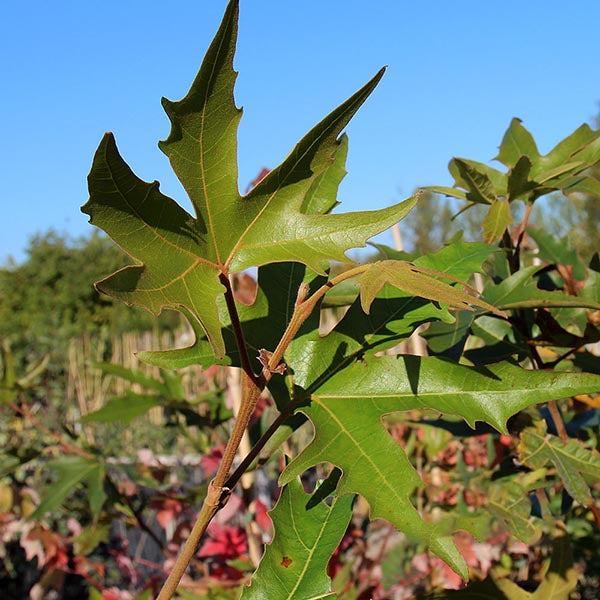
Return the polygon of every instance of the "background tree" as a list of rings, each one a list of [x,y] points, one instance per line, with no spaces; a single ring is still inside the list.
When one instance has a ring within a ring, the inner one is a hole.
[[[56,362],[63,356],[69,340],[83,333],[105,329],[111,335],[134,330],[149,330],[156,326],[154,318],[146,311],[125,306],[99,294],[91,283],[99,279],[106,271],[120,268],[126,261],[120,249],[106,237],[97,233],[74,240],[51,230],[31,238],[26,251],[26,258],[20,265],[11,260],[0,270],[0,338],[8,338],[17,357],[22,360],[26,357],[35,358],[49,352]],[[158,327],[174,326],[180,320],[175,313],[163,313]]]

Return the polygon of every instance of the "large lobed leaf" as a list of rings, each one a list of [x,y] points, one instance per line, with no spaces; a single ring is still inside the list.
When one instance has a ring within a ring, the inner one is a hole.
[[[466,367],[434,358],[403,356],[378,358],[368,355],[314,386],[305,407],[301,409],[313,423],[315,432],[313,441],[285,470],[279,481],[286,483],[307,469],[321,462],[331,462],[344,472],[338,487],[338,493],[359,493],[369,502],[372,518],[384,518],[411,537],[426,542],[430,549],[444,560],[461,576],[467,577],[466,564],[453,543],[452,535],[457,526],[451,519],[436,522],[424,520],[411,502],[411,495],[422,483],[403,450],[386,432],[381,417],[394,412],[425,408],[461,417],[473,427],[477,421],[484,421],[505,433],[507,419],[526,406],[579,393],[600,389],[600,376],[587,374],[527,371],[507,363],[479,368]]]
[[[275,533],[272,542],[267,545],[259,566],[252,578],[250,586],[243,588],[241,600],[313,600],[332,596],[331,583],[326,571],[329,560],[344,534],[352,516],[352,496],[337,498],[330,507],[322,501],[311,502],[311,495],[304,492],[300,479],[293,479],[282,490],[279,500],[270,514],[273,521]]]
[[[226,352],[218,301],[224,290],[218,277],[271,262],[298,261],[321,273],[324,260],[346,260],[345,250],[365,244],[367,239],[402,219],[414,204],[414,198],[382,210],[340,214],[309,214],[309,208],[332,206],[336,199],[326,197],[336,191],[337,185],[323,181],[323,174],[335,165],[334,179],[340,180],[343,173],[335,157],[339,151],[345,157],[346,143],[340,133],[383,76],[383,70],[311,130],[280,165],[272,171],[243,199],[238,192],[236,138],[241,112],[235,105],[233,91],[236,75],[232,65],[237,35],[238,1],[231,0],[218,32],[187,95],[180,102],[162,101],[172,125],[168,138],[160,144],[192,202],[196,216],[190,215],[174,201],[161,193],[157,182],[147,183],[138,178],[120,156],[112,134],[106,134],[96,153],[88,180],[91,198],[81,209],[90,216],[90,221],[108,233],[136,262],[98,283],[98,289],[128,303],[141,305],[156,314],[165,307],[180,310],[205,332],[215,357],[223,358]]]

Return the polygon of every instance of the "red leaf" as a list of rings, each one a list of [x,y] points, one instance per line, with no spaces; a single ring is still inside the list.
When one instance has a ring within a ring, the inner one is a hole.
[[[208,454],[203,456],[200,460],[200,465],[203,470],[206,477],[209,478],[213,476],[216,471],[221,460],[223,454],[223,450],[224,446],[220,446],[215,448],[212,448]]]
[[[242,528],[230,526],[222,527],[214,523],[209,526],[208,532],[209,538],[203,545],[197,555],[199,557],[221,557],[225,559],[229,559],[236,558],[247,551],[246,533]]]
[[[183,512],[183,506],[180,501],[170,498],[162,498],[151,502],[150,507],[157,511],[156,518],[163,529],[180,514]]]

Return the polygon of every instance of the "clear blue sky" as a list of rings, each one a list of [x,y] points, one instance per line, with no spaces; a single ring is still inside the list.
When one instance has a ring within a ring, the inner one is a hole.
[[[354,210],[381,207],[405,198],[419,185],[451,185],[446,166],[452,155],[490,161],[512,116],[520,116],[544,152],[579,125],[596,115],[600,98],[600,2],[549,0],[490,2],[432,0],[426,3],[395,0],[241,0],[240,32],[236,64],[239,74],[235,99],[245,110],[239,134],[240,187],[243,191],[262,166],[275,167],[297,140],[316,122],[370,78],[383,65],[390,65],[382,82],[348,128],[350,143],[348,174],[341,189],[342,210]],[[156,143],[167,136],[169,125],[160,105],[161,95],[177,101],[185,94],[216,31],[226,4],[225,0],[154,0],[54,1],[7,2],[2,9],[4,27],[0,38],[2,141],[0,151],[2,222],[0,229],[0,264],[10,255],[19,259],[30,235],[52,228],[78,236],[92,230],[78,208],[87,199],[86,178],[96,146],[106,130],[114,131],[121,153],[139,176],[147,180],[159,179],[163,191],[187,206],[183,192]]]

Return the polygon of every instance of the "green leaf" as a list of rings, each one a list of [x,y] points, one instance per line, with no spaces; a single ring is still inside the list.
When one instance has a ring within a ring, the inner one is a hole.
[[[533,164],[539,160],[540,156],[537,146],[531,134],[521,125],[522,121],[517,118],[513,118],[509,127],[505,133],[499,148],[499,154],[494,158],[510,168],[513,168],[522,156],[526,156]]]
[[[455,159],[449,162],[449,170],[455,180],[455,184],[466,189],[469,189],[468,181],[462,177],[459,167],[456,163],[456,160],[460,160],[461,164],[465,165],[470,169],[486,176],[492,184],[495,195],[503,194],[507,184],[507,175],[504,173],[484,163],[478,161],[461,158]]]
[[[527,156],[522,156],[508,173],[507,190],[508,202],[513,201],[517,199],[526,197],[527,193],[536,187],[536,183],[529,179],[529,175],[533,164]]]
[[[466,367],[435,358],[404,356],[375,358],[367,354],[363,359],[328,377],[321,385],[315,384],[307,404],[300,410],[309,417],[315,428],[314,440],[286,469],[280,478],[281,483],[287,483],[307,469],[321,462],[330,462],[344,471],[337,490],[340,494],[359,493],[369,502],[372,518],[384,518],[412,538],[423,541],[458,573],[466,578],[466,565],[452,540],[453,524],[451,519],[446,522],[429,522],[423,520],[410,501],[411,493],[423,484],[401,447],[388,435],[381,421],[383,416],[394,412],[425,408],[462,417],[472,426],[478,421],[484,421],[505,433],[507,419],[526,406],[547,400],[600,389],[600,377],[588,374],[527,371],[507,363],[481,368]]]
[[[548,308],[569,307],[584,307],[596,310],[600,309],[600,302],[581,297],[571,296],[559,291],[548,291],[537,288],[535,274],[540,270],[540,266],[531,266],[519,270],[496,285],[492,284],[486,286],[483,292],[483,297],[486,301],[503,310],[519,308],[527,308],[544,307]]]
[[[50,461],[47,465],[48,469],[57,474],[56,480],[45,489],[40,503],[29,518],[36,519],[43,518],[45,514],[58,508],[79,483],[86,481],[90,495],[90,504],[93,514],[97,515],[105,499],[102,483],[104,478],[104,465],[97,461],[79,457],[67,457]]]
[[[482,223],[483,233],[483,238],[485,242],[490,243],[494,242],[501,238],[504,232],[512,222],[512,216],[510,212],[509,204],[509,200],[497,200],[492,203],[487,212]]]
[[[579,440],[572,439],[565,443],[560,438],[547,434],[544,421],[539,421],[534,428],[526,428],[521,434],[518,448],[519,460],[524,464],[533,469],[539,469],[550,463],[554,465],[569,494],[583,506],[589,506],[593,501],[588,485],[600,481],[600,453],[585,448]]]
[[[587,276],[587,270],[580,260],[575,250],[569,246],[568,237],[559,239],[542,229],[531,226],[527,228],[527,232],[535,241],[539,250],[538,255],[542,260],[552,264],[572,265],[573,269],[573,277],[578,280],[584,280]]]
[[[600,182],[592,177],[584,176],[578,176],[569,179],[563,184],[561,188],[564,194],[568,195],[572,193],[585,194],[600,196]]]
[[[423,267],[407,261],[386,260],[374,263],[360,276],[360,297],[363,310],[368,314],[373,301],[384,285],[389,284],[412,295],[449,305],[451,307],[466,310],[474,310],[471,305],[477,306],[494,313],[502,315],[495,307],[457,288],[440,281],[434,277],[444,278],[466,286],[471,289],[466,283],[448,274]]]
[[[236,74],[232,67],[237,35],[238,2],[231,0],[219,30],[187,95],[179,102],[164,100],[163,104],[171,122],[171,133],[160,145],[190,198],[195,212],[195,218],[159,191],[158,182],[147,183],[136,177],[121,157],[111,134],[105,136],[96,153],[89,177],[90,199],[81,209],[90,216],[90,221],[108,233],[136,262],[98,283],[98,289],[128,303],[142,305],[157,315],[164,308],[178,309],[190,319],[195,329],[203,328],[216,359],[222,359],[226,352],[217,300],[225,290],[221,282],[230,273],[272,262],[298,261],[321,273],[323,260],[345,260],[345,250],[365,245],[367,239],[402,219],[414,204],[415,198],[382,210],[340,214],[309,214],[303,211],[330,209],[336,199],[323,196],[334,191],[341,176],[340,169],[346,145],[340,133],[383,76],[383,70],[311,130],[296,146],[284,161],[242,198],[237,189],[236,135],[241,112],[234,106],[233,91]],[[334,170],[326,182],[322,175],[329,169]]]
[[[238,305],[238,312],[251,358],[257,357],[261,348],[274,349],[290,319],[293,312],[299,286],[303,281],[309,284],[313,291],[325,282],[325,278],[316,276],[314,272],[307,270],[305,266],[298,263],[276,263],[260,267],[258,271],[258,289],[256,298],[252,306]],[[196,340],[192,346],[178,350],[146,352],[139,353],[139,357],[146,362],[165,368],[176,369],[191,365],[197,364],[207,367],[215,363],[240,366],[239,353],[229,315],[223,301],[219,302],[221,323],[223,323],[222,335],[225,342],[226,356],[219,361],[215,361],[211,348],[201,328],[195,328]],[[260,363],[256,360],[255,367],[260,370]]]
[[[488,509],[496,516],[504,521],[512,535],[529,545],[535,544],[540,539],[542,532],[541,527],[536,523],[531,515],[531,503],[522,482],[522,478],[502,478],[492,483],[489,489],[488,498]],[[537,485],[542,487],[543,482]]]
[[[422,256],[413,262],[420,267],[427,268],[451,275],[454,278],[467,281],[474,273],[484,273],[481,267],[484,261],[499,251],[497,247],[479,242],[469,242],[457,241],[443,247],[442,249],[436,252]]]
[[[159,380],[149,376],[137,369],[128,368],[116,364],[105,362],[94,362],[93,365],[104,373],[112,375],[126,380],[132,383],[136,383],[160,393],[164,393],[165,389],[164,383]]]
[[[252,578],[250,586],[243,588],[241,600],[308,600],[328,597],[333,594],[330,579],[326,572],[329,559],[344,535],[352,514],[352,497],[337,498],[330,507],[322,501],[309,506],[311,495],[305,493],[299,479],[291,479],[283,489],[275,508],[269,513],[272,519],[275,532],[272,542],[268,545],[258,568]]]
[[[138,261],[137,265],[126,267],[96,284],[99,290],[129,304],[139,304],[157,315],[163,308],[186,309],[198,319],[208,336],[216,356],[222,356],[224,350],[215,298],[225,290],[218,280],[214,266],[203,256],[207,253],[208,243],[201,225],[171,199],[160,193],[158,182],[147,183],[137,178],[121,157],[111,134],[107,134],[97,150],[89,177],[90,199],[81,209],[90,215],[90,222],[101,228],[129,254]]]
[[[438,321],[431,323],[427,330],[421,334],[424,339],[426,339],[430,355],[437,356],[443,356],[457,362],[462,354],[467,337],[473,321],[474,315],[464,311],[460,311],[457,315],[456,319],[454,323],[449,323]]]
[[[82,422],[114,422],[119,421],[128,423],[149,411],[152,407],[164,404],[160,397],[151,395],[142,395],[128,390],[123,397],[112,397],[105,406],[98,410],[83,416],[80,420]]]
[[[328,335],[322,336],[318,333],[319,322],[318,315],[313,315],[290,348],[286,359],[294,370],[294,381],[307,390],[351,362],[362,353],[368,350],[382,350],[395,346],[399,340],[410,336],[419,324],[437,320],[454,323],[454,318],[447,309],[385,284],[371,305],[369,314],[364,313],[359,298],[352,304],[342,319]],[[482,243],[455,242],[434,253],[415,260],[414,265],[435,270],[462,279],[481,271],[481,264],[498,249]]]
[[[467,198],[466,192],[458,188],[453,187],[439,186],[426,186],[422,188],[423,190],[439,194],[464,200],[468,199]]]
[[[465,357],[476,365],[480,365],[499,362],[513,356],[520,359],[528,355],[528,348],[517,332],[507,321],[484,315],[474,321],[471,329],[472,335],[478,337],[484,342],[483,346],[470,349],[465,352]]]
[[[579,150],[585,147],[598,138],[600,132],[594,131],[587,124],[583,124],[571,134],[560,142],[546,155],[539,159],[539,173],[544,173],[560,167],[560,166],[570,162],[570,158]]]
[[[344,133],[340,138],[339,143],[340,145],[334,156],[332,164],[324,170],[321,173],[315,180],[305,197],[300,210],[305,214],[327,214],[340,204],[336,199],[339,186],[346,174],[345,166],[348,149],[348,137]]]
[[[454,158],[451,162],[456,168],[460,176],[460,180],[467,190],[466,199],[476,203],[491,204],[496,200],[496,194],[493,183],[486,173],[473,167],[471,163],[462,159]]]
[[[585,164],[583,161],[574,161],[576,162],[564,163],[549,171],[544,172],[536,176],[536,180],[538,184],[542,184],[547,183],[548,185],[557,189],[562,189],[566,180],[569,184],[574,173],[578,173],[581,169],[577,169]],[[561,177],[567,173],[569,174],[569,179]],[[553,180],[559,180],[557,181],[551,181]]]

